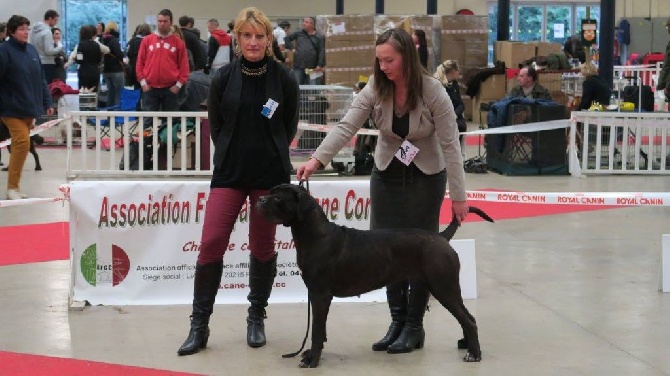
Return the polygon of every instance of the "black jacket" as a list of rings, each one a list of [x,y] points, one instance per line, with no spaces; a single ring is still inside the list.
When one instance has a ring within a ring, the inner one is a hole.
[[[219,69],[211,83],[208,101],[208,109],[211,138],[215,146],[214,165],[218,168],[223,161],[229,147],[235,126],[237,126],[237,113],[240,106],[240,99],[242,87],[241,59],[236,59]],[[279,105],[274,115],[270,120],[271,131],[286,173],[290,174],[292,167],[289,156],[289,145],[297,131],[299,100],[299,86],[290,70],[273,59],[268,59],[266,78],[266,96],[276,101]]]
[[[193,60],[194,64],[193,70],[200,70],[204,68],[206,63],[207,58],[201,46],[200,41],[196,34],[189,29],[181,28],[182,33],[184,37],[184,41],[187,49],[190,51],[193,56]]]
[[[609,102],[612,91],[605,79],[597,75],[591,75],[584,80],[582,86],[582,97],[577,110],[585,110],[589,109],[593,101],[596,101],[605,106],[609,105]]]

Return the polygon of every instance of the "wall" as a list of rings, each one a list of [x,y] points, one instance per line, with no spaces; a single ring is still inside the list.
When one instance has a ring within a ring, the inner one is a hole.
[[[29,19],[32,25],[39,21],[43,21],[44,13],[49,9],[56,9],[59,13],[61,12],[60,3],[58,0],[40,0],[22,1],[20,6],[11,7],[10,4],[16,4],[18,3],[8,0],[0,0],[0,22],[6,22],[12,15],[16,14],[24,16]]]

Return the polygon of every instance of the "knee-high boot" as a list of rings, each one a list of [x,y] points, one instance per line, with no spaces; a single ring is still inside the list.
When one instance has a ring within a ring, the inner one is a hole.
[[[386,286],[387,300],[391,315],[392,321],[385,336],[371,346],[374,351],[386,351],[389,345],[391,345],[400,335],[405,325],[407,317],[407,299],[408,281],[405,280]]]
[[[248,309],[247,326],[247,342],[249,347],[263,347],[266,343],[266,339],[264,329],[264,320],[266,316],[265,308],[269,299],[277,269],[277,253],[273,258],[267,261],[262,262],[250,255],[250,274],[249,278],[250,292],[247,298],[251,304]]]
[[[399,353],[406,353],[423,347],[425,338],[425,332],[423,328],[423,319],[430,294],[427,287],[423,281],[418,281],[412,280],[410,283],[407,320],[405,325],[400,335],[395,342],[388,347],[387,352],[392,354]]]
[[[195,273],[193,307],[191,318],[191,327],[187,338],[178,351],[178,355],[190,355],[196,353],[206,347],[210,332],[208,325],[210,317],[212,313],[216,295],[219,288],[222,275],[223,263],[221,260],[220,262],[210,263],[202,265],[197,264]]]

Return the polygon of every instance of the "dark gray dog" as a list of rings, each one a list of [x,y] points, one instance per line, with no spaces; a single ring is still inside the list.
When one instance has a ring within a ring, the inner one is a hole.
[[[314,317],[312,325],[312,348],[303,352],[300,366],[313,368],[318,366],[326,336],[326,321],[332,298],[356,296],[378,289],[397,281],[413,278],[420,278],[426,282],[432,295],[457,319],[463,330],[464,338],[458,341],[458,348],[469,350],[463,360],[467,362],[477,362],[481,360],[481,355],[476,321],[463,304],[459,281],[460,264],[458,256],[449,243],[458,226],[455,217],[447,228],[439,234],[417,229],[361,231],[330,223],[322,209],[304,188],[289,184],[273,187],[268,195],[260,198],[257,207],[260,214],[270,222],[290,226],[297,251],[297,262],[309,294]],[[491,218],[479,209],[470,206],[470,211],[491,222]]]

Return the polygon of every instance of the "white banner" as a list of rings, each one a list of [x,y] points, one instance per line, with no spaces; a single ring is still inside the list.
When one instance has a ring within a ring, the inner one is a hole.
[[[75,181],[70,186],[70,237],[73,286],[72,300],[108,305],[191,304],[193,294],[193,280],[209,186],[208,181]],[[370,212],[369,181],[315,181],[310,184],[312,194],[320,203],[329,219],[341,225],[361,229],[368,229]],[[216,303],[247,303],[249,250],[248,245],[248,222],[251,209],[247,202],[241,210],[224,257],[224,273]],[[278,226],[275,245],[278,253],[278,272],[270,299],[271,303],[306,302],[307,294],[296,261],[295,249],[289,227]],[[461,257],[461,286],[464,299],[477,298],[474,240],[453,240],[452,244]],[[361,296],[335,300],[365,302],[386,300],[385,290],[381,289]]]

